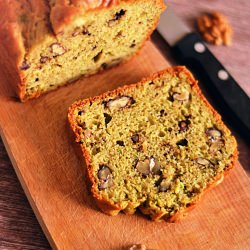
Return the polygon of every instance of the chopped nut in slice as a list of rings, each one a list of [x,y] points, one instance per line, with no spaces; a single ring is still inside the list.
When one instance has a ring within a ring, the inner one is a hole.
[[[153,158],[146,158],[146,159],[142,161],[138,161],[136,165],[136,167],[137,171],[144,175],[148,175],[150,173],[157,175],[161,174],[161,166],[158,160],[156,160],[152,157]]]
[[[20,67],[21,70],[26,70],[30,68],[30,66],[27,62],[25,59]]]
[[[98,178],[101,180],[107,179],[111,174],[111,172],[110,168],[104,165],[102,165],[100,170],[98,172]]]
[[[135,102],[133,98],[128,96],[121,96],[119,97],[118,97],[109,101],[106,103],[106,107],[108,107],[110,109],[121,109],[127,107],[128,107]]]
[[[215,153],[220,150],[223,146],[224,145],[224,141],[222,140],[218,140],[214,142],[213,142],[210,147],[209,150],[209,152],[214,154]]]
[[[211,162],[208,160],[204,158],[200,157],[196,159],[196,161],[199,165],[208,166]]]
[[[66,49],[59,43],[54,43],[50,45],[51,51],[53,55],[53,57],[55,57],[63,55],[66,51]]]
[[[79,27],[75,28],[74,32],[72,34],[73,37],[80,35],[90,35],[89,31],[88,30],[84,25],[83,27]]]
[[[133,134],[131,137],[131,139],[134,144],[138,143],[140,138],[139,135],[140,134]]]
[[[160,192],[164,192],[168,190],[170,188],[171,184],[171,182],[165,179],[163,179],[160,184],[159,189]]]
[[[157,175],[161,174],[161,166],[159,161],[153,158],[151,158],[150,161],[150,170],[153,174]]]
[[[98,172],[98,177],[100,181],[99,188],[101,189],[105,189],[112,186],[113,184],[113,182],[110,168],[104,165],[103,164]]]
[[[113,180],[110,176],[109,178],[105,180],[101,180],[101,182],[99,186],[100,189],[105,189],[113,186],[114,184]]]
[[[41,56],[40,59],[40,63],[46,63],[49,59],[49,57],[45,56]]]
[[[213,141],[211,142],[218,140],[222,137],[222,132],[219,130],[215,128],[208,128],[206,131],[207,137],[208,135],[209,140]]]
[[[188,120],[183,120],[178,123],[180,124],[178,124],[180,129],[178,130],[181,132],[187,131],[191,122],[187,119]]]
[[[148,159],[143,160],[145,161],[138,161],[136,165],[136,167],[137,171],[144,175],[148,175],[150,172],[150,160]]]
[[[186,90],[185,92],[179,93],[174,93],[173,96],[174,100],[183,101],[185,101],[189,99],[189,94]]]

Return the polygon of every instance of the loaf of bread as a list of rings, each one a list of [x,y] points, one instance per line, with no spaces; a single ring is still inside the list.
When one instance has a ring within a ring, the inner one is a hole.
[[[22,101],[36,97],[43,93],[70,82],[82,76],[90,75],[112,66],[128,60],[140,50],[156,26],[161,13],[165,8],[163,0],[150,0],[146,1],[140,0],[75,0],[71,1],[57,0],[5,0],[0,2],[0,50],[1,70],[6,76],[9,82],[14,88]]]
[[[126,86],[99,96],[76,102],[70,107],[68,117],[77,142],[85,159],[87,168],[87,175],[90,181],[91,191],[99,206],[106,214],[115,215],[122,210],[126,213],[133,214],[138,206],[142,212],[151,216],[154,221],[162,218],[169,221],[176,221],[199,200],[200,196],[208,189],[218,184],[223,180],[223,176],[234,166],[238,154],[236,142],[230,131],[223,123],[220,116],[210,105],[202,94],[192,74],[184,67],[176,67],[167,69],[134,85]]]

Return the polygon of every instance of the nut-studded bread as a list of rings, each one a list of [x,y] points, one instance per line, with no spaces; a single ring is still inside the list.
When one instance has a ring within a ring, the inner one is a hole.
[[[216,185],[222,181],[225,173],[234,166],[238,154],[235,140],[228,129],[223,123],[220,116],[210,105],[201,93],[196,81],[188,70],[184,67],[175,67],[156,74],[136,84],[123,87],[96,97],[76,102],[70,107],[68,116],[71,127],[75,134],[77,142],[81,148],[87,167],[87,172],[91,187],[91,191],[100,208],[107,214],[114,215],[122,210],[126,213],[134,213],[138,206],[143,213],[150,215],[153,220],[163,219],[171,221],[176,221],[193,205],[208,188]]]
[[[53,0],[2,0],[0,4],[0,51],[1,71],[13,86],[22,101],[36,97],[43,93],[56,88],[82,76],[90,75],[112,66],[128,60],[139,51],[154,29],[164,8],[163,0],[111,0],[107,1],[93,0],[75,0],[71,1]]]

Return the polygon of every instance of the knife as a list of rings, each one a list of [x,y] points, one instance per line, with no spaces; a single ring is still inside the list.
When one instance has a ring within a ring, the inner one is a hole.
[[[216,102],[219,101],[218,109],[223,109],[223,114],[233,122],[238,131],[242,133],[246,139],[250,142],[250,99],[225,68],[208,49],[198,33],[192,32],[189,29],[175,14],[171,7],[168,7],[161,17],[157,29],[160,34],[170,46],[173,53],[182,64],[186,65],[197,75],[198,79],[205,83],[207,87],[209,87],[210,93],[212,89],[213,97],[216,97]]]

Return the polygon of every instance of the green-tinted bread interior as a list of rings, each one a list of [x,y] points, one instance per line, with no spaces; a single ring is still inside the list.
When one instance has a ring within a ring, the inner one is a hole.
[[[232,157],[236,149],[236,144],[228,129],[218,119],[197,93],[197,88],[192,87],[186,73],[174,73],[170,71],[136,86],[119,91],[101,99],[100,98],[77,107],[74,112],[76,124],[81,128],[79,141],[86,149],[90,157],[90,167],[94,177],[94,184],[100,195],[111,203],[120,204],[125,208],[129,204],[130,211],[140,205],[152,215],[162,213],[166,218],[190,205],[206,187],[215,180],[216,176],[226,170],[232,164]]]
[[[27,83],[25,96],[30,99],[34,94],[44,92],[56,88],[82,76],[87,76],[127,60],[133,56],[140,49],[147,38],[154,28],[162,10],[162,6],[159,1],[156,5],[154,1],[132,1],[128,2],[122,2],[114,7],[101,10],[90,11],[79,17],[72,27],[70,26],[56,37],[50,33],[44,34],[43,41],[34,46],[27,54],[22,70],[23,70],[24,78]]]

